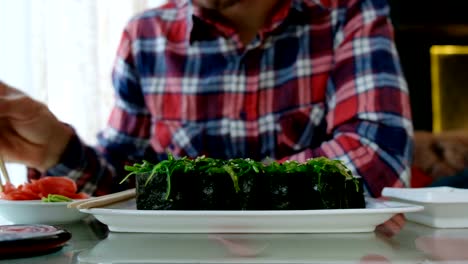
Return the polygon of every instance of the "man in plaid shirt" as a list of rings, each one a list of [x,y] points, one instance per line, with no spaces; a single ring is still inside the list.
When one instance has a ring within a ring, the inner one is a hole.
[[[113,73],[116,101],[107,127],[99,136],[99,146],[95,148],[83,144],[71,128],[58,121],[46,107],[5,84],[0,85],[0,152],[9,160],[23,163],[48,175],[66,175],[75,180],[82,191],[99,195],[127,188],[133,183],[118,184],[125,175],[124,165],[145,160],[157,162],[169,151],[175,155],[194,157],[202,155],[218,158],[248,157],[259,160],[267,157],[278,160],[303,160],[320,156],[343,160],[355,175],[361,176],[370,195],[379,197],[384,186],[402,186],[409,169],[412,129],[408,93],[393,40],[393,30],[388,18],[389,9],[385,0],[171,0],[161,7],[144,12],[131,20],[123,33]],[[31,170],[30,178],[39,176]]]

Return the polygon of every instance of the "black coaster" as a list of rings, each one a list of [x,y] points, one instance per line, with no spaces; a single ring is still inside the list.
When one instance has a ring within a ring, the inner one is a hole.
[[[71,237],[71,233],[64,229],[58,227],[46,225],[6,225],[4,226],[0,226],[0,259],[25,257],[46,254],[60,250]]]

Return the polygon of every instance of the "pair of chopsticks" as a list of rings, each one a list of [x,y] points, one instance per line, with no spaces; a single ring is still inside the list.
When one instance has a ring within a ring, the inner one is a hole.
[[[136,188],[123,191],[102,196],[81,200],[72,202],[67,205],[68,208],[87,209],[107,206],[119,202],[131,199],[136,196]]]
[[[7,183],[11,182],[10,179],[9,175],[6,168],[5,163],[2,156],[0,154],[0,169],[1,173],[5,179],[6,184]],[[3,192],[3,184],[1,174],[0,177],[0,192]]]

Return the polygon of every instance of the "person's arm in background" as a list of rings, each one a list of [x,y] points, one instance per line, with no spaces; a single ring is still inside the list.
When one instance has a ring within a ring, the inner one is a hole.
[[[404,186],[403,177],[409,177],[413,129],[412,124],[409,97],[393,38],[393,28],[388,18],[389,8],[386,1],[374,0],[354,0],[347,3],[348,7],[346,12],[336,14],[337,18],[341,22],[335,42],[335,64],[327,90],[327,132],[331,139],[325,142],[315,149],[309,149],[287,158],[302,161],[309,158],[321,156],[343,160],[353,173],[362,177],[371,196],[380,197],[383,187]]]
[[[435,133],[423,131],[416,131],[414,137],[414,142],[413,164],[414,168],[420,170],[432,181],[459,173],[468,167],[468,130],[456,130],[454,131],[447,131],[439,133]]]
[[[134,182],[118,183],[125,177],[128,172],[124,171],[124,166],[133,162],[140,162],[145,156],[149,147],[150,118],[146,109],[134,64],[131,48],[131,40],[128,34],[124,32],[119,48],[113,72],[113,82],[116,92],[116,102],[111,114],[107,128],[98,136],[99,146],[95,148],[85,145],[69,126],[64,125],[51,114],[46,106],[23,95],[23,101],[15,99],[11,95],[9,102],[5,103],[7,99],[0,94],[0,110],[10,106],[8,111],[3,111],[0,115],[1,120],[14,120],[19,113],[23,113],[21,123],[11,127],[0,126],[2,137],[0,141],[0,148],[8,160],[23,163],[30,167],[27,178],[32,179],[48,175],[67,176],[76,181],[79,190],[97,196],[121,190],[133,186]],[[18,142],[9,153],[5,153],[5,147],[10,145],[12,137],[8,136],[4,131],[10,131],[14,136],[20,129],[27,132],[20,135]],[[35,161],[33,157],[25,147],[29,141],[36,146],[44,159]],[[40,140],[49,143],[42,145],[37,144],[36,137],[40,136],[45,131],[56,131],[55,135]],[[38,116],[33,109],[38,108],[46,114]],[[49,147],[60,148],[52,153]],[[4,89],[12,90],[4,85]],[[38,135],[31,131],[38,131]],[[36,119],[38,124],[33,123]],[[20,94],[19,90],[14,92]]]

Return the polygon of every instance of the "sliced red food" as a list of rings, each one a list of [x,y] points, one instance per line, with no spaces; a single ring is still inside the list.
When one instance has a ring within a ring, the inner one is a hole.
[[[27,193],[22,191],[13,191],[9,193],[2,195],[3,197],[1,198],[8,200],[37,200],[38,198],[38,196],[34,194]]]
[[[16,193],[21,193],[23,196],[28,197],[31,199],[22,199],[25,200],[30,200],[41,199],[40,195],[38,193],[25,188],[23,188],[25,187],[20,185],[21,188],[19,188],[15,191],[10,192],[9,194]]]
[[[41,192],[39,186],[36,182],[38,181],[36,180],[32,180],[31,183],[25,183],[23,186],[23,190],[25,191],[29,191],[38,194]]]
[[[89,198],[89,195],[82,193],[77,193],[77,188],[76,183],[72,180],[66,177],[45,177],[38,180],[33,180],[29,183],[26,183],[17,187],[17,188],[10,183],[6,183],[3,189],[3,192],[0,193],[0,199],[15,200],[37,200],[46,197],[50,194],[62,195],[68,197],[72,199],[82,199]]]
[[[4,185],[3,186],[3,192],[5,193],[9,193],[13,191],[16,191],[16,187],[12,184],[9,182],[8,182]]]
[[[76,193],[77,189],[76,183],[72,180],[66,177],[45,177],[35,181],[38,186],[40,192],[40,196],[43,197],[47,197],[48,194],[58,194],[63,195],[63,193]]]

